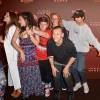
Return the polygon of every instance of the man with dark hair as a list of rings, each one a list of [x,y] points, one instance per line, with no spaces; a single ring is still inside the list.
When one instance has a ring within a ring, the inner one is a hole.
[[[73,100],[73,86],[72,82],[73,83],[71,78],[70,69],[75,60],[76,54],[76,50],[73,44],[70,40],[64,38],[64,34],[62,30],[62,27],[58,26],[57,26],[53,28],[53,38],[48,41],[47,50],[49,60],[51,65],[53,77],[54,79],[54,100],[60,100],[60,91],[61,85],[60,80],[62,75],[64,80],[64,81],[68,89],[68,99],[66,100]]]
[[[84,93],[88,93],[89,92],[89,88],[87,82],[85,72],[86,74],[85,67],[85,55],[88,51],[89,53],[90,46],[88,45],[93,45],[98,51],[100,56],[100,44],[97,39],[93,34],[89,26],[86,24],[85,19],[85,12],[82,10],[76,10],[73,15],[72,18],[74,18],[74,21],[67,21],[63,20],[63,24],[65,28],[69,31],[69,38],[74,44],[76,48],[77,52],[77,58],[75,63],[73,67],[72,73],[75,80],[75,85],[73,89],[75,91],[76,91],[83,86],[84,92]]]

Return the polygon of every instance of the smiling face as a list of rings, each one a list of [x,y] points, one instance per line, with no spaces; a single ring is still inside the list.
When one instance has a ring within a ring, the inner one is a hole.
[[[46,31],[46,30],[48,27],[49,26],[47,22],[40,22],[39,26],[41,31]]]
[[[75,19],[76,23],[80,24],[84,23],[84,17],[76,17]]]
[[[58,15],[55,14],[51,16],[51,20],[53,25],[53,27],[58,26],[59,26],[60,19]]]
[[[6,13],[3,20],[5,22],[8,24],[12,21],[11,20],[9,12],[6,12]]]
[[[58,29],[53,29],[53,39],[55,43],[60,44],[62,42],[64,35],[64,34],[60,28],[56,28]]]

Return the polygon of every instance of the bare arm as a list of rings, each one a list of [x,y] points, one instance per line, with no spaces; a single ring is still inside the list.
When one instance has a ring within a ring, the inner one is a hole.
[[[19,28],[16,28],[16,30],[12,38],[12,41],[11,42],[13,47],[20,53],[22,50],[21,48],[16,42],[19,36]]]
[[[66,78],[67,77],[70,75],[69,70],[69,69],[73,63],[74,63],[76,58],[72,57],[71,57],[67,64],[66,64],[64,69],[63,70],[63,74]]]
[[[52,69],[54,66],[54,59],[52,55],[51,57],[50,55],[49,60],[51,67]]]
[[[33,33],[32,29],[31,28],[30,30],[28,26],[26,29],[27,34],[29,35],[31,40],[33,43],[33,44],[38,45],[39,43],[39,36],[38,35]]]
[[[33,33],[37,34],[38,35],[46,38],[50,38],[48,34],[45,32],[40,31],[38,28],[33,26]]]
[[[30,35],[30,38],[34,45],[35,43],[36,47],[39,43],[39,39],[38,41],[37,36]]]
[[[52,55],[51,57],[50,55],[49,60],[51,67],[53,76],[56,77],[57,72],[59,72],[57,68],[56,68],[54,64],[54,59]]]
[[[25,56],[24,52],[20,46],[16,43],[18,36],[19,38],[19,32],[20,34],[19,28],[16,28],[16,30],[14,34],[11,42],[13,47],[19,52],[21,62],[24,62],[25,60]]]
[[[72,57],[71,57],[67,64],[66,63],[65,68],[68,68],[69,69],[73,63],[74,63],[76,58]]]
[[[3,37],[1,35],[0,37],[0,42],[3,43],[4,43]]]

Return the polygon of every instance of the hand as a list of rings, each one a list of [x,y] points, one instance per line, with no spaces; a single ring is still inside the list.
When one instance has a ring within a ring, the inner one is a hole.
[[[23,51],[21,51],[20,54],[20,59],[22,63],[25,61],[25,55]]]
[[[37,27],[33,26],[32,31],[33,29],[33,33],[39,33],[37,31],[39,30],[35,28]]]
[[[26,27],[26,31],[29,36],[32,36],[33,32],[31,28],[30,30],[29,27]]]
[[[2,36],[0,36],[0,42],[2,40]]]
[[[57,68],[56,67],[52,67],[52,73],[55,78],[57,73],[58,72],[59,72]]]
[[[70,75],[69,70],[66,66],[63,70],[63,75],[64,77],[68,77]]]
[[[99,51],[98,56],[100,56],[100,52]]]
[[[3,43],[3,41],[4,41],[2,36],[0,36],[0,42]]]

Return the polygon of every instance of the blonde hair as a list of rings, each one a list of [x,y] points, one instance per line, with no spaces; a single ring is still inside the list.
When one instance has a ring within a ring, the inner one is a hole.
[[[54,15],[58,17],[59,23],[58,21],[58,26],[64,26],[62,24],[62,20],[60,15],[56,13],[51,13],[50,16],[51,20],[53,15],[54,17]],[[52,24],[53,24],[53,23],[52,22]]]

